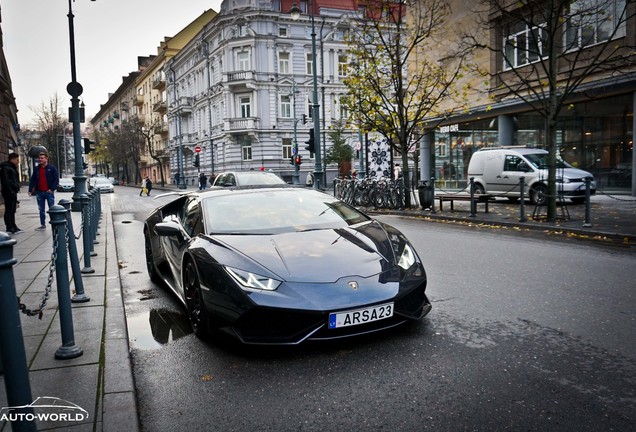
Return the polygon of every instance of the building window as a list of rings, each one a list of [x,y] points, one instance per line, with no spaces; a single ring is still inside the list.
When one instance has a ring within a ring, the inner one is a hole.
[[[247,139],[243,142],[242,147],[242,158],[245,162],[246,161],[252,160],[252,145],[250,140],[248,139]]]
[[[242,119],[243,118],[247,118],[251,117],[251,97],[249,96],[240,96],[239,99],[239,106]]]
[[[610,0],[601,2],[592,0],[576,0],[570,6],[569,13],[566,18],[565,47],[566,50],[575,50],[607,41],[614,35],[614,37],[621,37],[625,36],[625,16],[626,0]]]
[[[279,37],[288,37],[288,30],[286,26],[280,26],[279,29]]]
[[[241,37],[247,36],[247,26],[246,24],[242,24],[238,26],[238,36]]]
[[[286,160],[292,157],[293,155],[293,146],[292,139],[290,138],[283,138],[282,141],[282,158]]]
[[[313,67],[312,69],[313,61],[313,57],[312,53],[306,53],[306,74],[308,75],[312,75],[313,73]]]
[[[348,57],[345,55],[340,54],[342,55],[338,55],[338,76],[341,77],[346,77],[347,75],[349,63],[348,62]]]
[[[291,96],[289,95],[281,95],[280,98],[280,116],[283,118],[291,118],[292,116],[292,103]]]
[[[530,27],[525,23],[519,23],[509,28],[509,34],[504,38],[503,65],[503,69],[509,69],[526,65],[537,61],[544,57],[545,45],[548,39],[545,25],[541,25]]]
[[[290,53],[286,52],[280,52],[279,55],[279,73],[284,74],[289,74],[290,72]]]
[[[237,56],[238,70],[242,71],[246,71],[250,70],[250,56],[249,52],[245,51],[241,51],[237,53]]]

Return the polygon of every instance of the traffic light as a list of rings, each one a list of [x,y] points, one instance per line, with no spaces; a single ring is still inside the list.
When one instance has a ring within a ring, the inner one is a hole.
[[[302,163],[302,157],[301,155],[297,155],[295,156],[295,160],[294,162],[296,166],[300,166]]]
[[[295,164],[294,157],[295,156],[290,156],[289,160],[289,164],[293,166]]]
[[[200,168],[200,157],[198,153],[194,155],[196,156],[195,157],[193,161],[193,166],[198,168],[199,166]]]
[[[302,116],[302,123],[305,124],[306,124],[307,120],[307,116],[308,115],[304,114]]]
[[[88,138],[83,138],[84,148],[84,150],[85,154],[89,154],[90,152],[95,150],[94,144],[96,143]]]
[[[83,168],[84,170],[88,169],[88,163],[84,162],[83,163]]]
[[[315,129],[310,129],[309,131],[310,137],[309,135],[309,140],[304,143],[308,144],[305,148],[307,151],[308,149],[310,153],[314,153],[315,149],[314,130]]]

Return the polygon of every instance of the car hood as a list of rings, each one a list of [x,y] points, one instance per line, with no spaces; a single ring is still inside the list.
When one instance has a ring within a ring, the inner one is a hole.
[[[345,276],[357,276],[365,278],[382,273],[392,267],[395,263],[394,253],[386,233],[378,223],[374,222],[354,228],[325,229],[264,236],[260,235],[228,235],[218,236],[217,239],[279,276],[280,279],[291,282],[308,283],[332,283]]]

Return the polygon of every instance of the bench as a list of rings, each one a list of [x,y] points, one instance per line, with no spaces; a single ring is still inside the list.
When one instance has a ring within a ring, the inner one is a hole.
[[[443,202],[450,202],[451,211],[454,211],[454,201],[466,201],[470,202],[471,199],[470,194],[444,194],[440,195],[436,195],[435,199],[439,200],[439,205],[440,211],[443,211]],[[492,195],[486,194],[474,194],[475,208],[475,214],[477,211],[477,204],[484,204],[484,211],[488,214],[489,210],[488,202],[491,196]]]

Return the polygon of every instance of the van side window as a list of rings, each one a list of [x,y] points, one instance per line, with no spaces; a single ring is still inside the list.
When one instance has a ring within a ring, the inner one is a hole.
[[[504,165],[504,171],[519,171],[523,172],[524,170],[519,167],[519,164],[523,162],[523,161],[524,160],[517,156],[511,155],[506,155]]]

